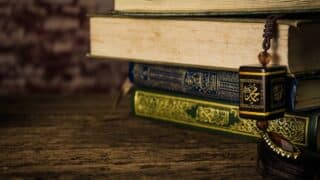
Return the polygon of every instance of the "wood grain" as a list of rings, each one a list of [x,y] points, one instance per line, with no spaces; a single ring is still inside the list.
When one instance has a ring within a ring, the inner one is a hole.
[[[102,179],[106,178],[121,179],[135,179],[139,178],[166,179],[182,178],[187,179],[261,179],[256,170],[256,144],[243,141],[221,135],[178,127],[172,124],[158,123],[153,121],[129,117],[130,103],[126,98],[112,115],[111,109],[111,98],[107,96],[84,96],[70,97],[38,96],[36,97],[11,97],[1,98],[0,143],[0,179],[14,178],[67,179]]]

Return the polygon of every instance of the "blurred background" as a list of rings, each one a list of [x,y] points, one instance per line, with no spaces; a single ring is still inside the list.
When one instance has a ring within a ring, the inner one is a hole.
[[[111,93],[117,90],[127,74],[127,63],[109,62],[86,58],[89,48],[89,26],[87,13],[102,13],[113,9],[113,4],[112,0],[0,0],[0,95],[45,93],[64,94],[91,93]]]

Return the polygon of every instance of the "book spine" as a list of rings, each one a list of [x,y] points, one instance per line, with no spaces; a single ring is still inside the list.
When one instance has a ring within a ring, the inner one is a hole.
[[[185,97],[173,94],[157,92],[140,89],[135,91],[133,98],[133,111],[136,116],[144,117],[177,123],[226,133],[230,134],[241,135],[245,137],[251,137],[258,138],[260,137],[256,127],[256,121],[252,120],[239,118],[238,111],[238,106],[192,98]],[[297,145],[306,146],[314,151],[319,150],[320,149],[316,147],[319,140],[318,129],[318,119],[319,115],[297,114],[286,114],[285,117],[274,121],[270,121],[269,130],[277,132],[285,137]]]
[[[222,101],[233,104],[239,104],[239,77],[238,72],[221,70],[208,70],[189,68],[157,65],[134,63],[129,63],[129,79],[137,86],[156,89],[176,92],[201,97],[208,98],[214,100]],[[296,89],[299,78],[292,77],[288,77],[287,90],[287,99],[286,103],[287,111],[292,112],[296,111],[295,105],[296,103]]]
[[[129,75],[130,79],[135,85],[162,90],[172,91],[177,92],[181,92],[186,94],[209,98],[211,99],[229,102],[230,103],[238,104],[239,100],[239,81],[238,72],[227,71],[219,70],[203,70],[197,69],[168,66],[154,65],[134,63],[130,63],[129,68]]]

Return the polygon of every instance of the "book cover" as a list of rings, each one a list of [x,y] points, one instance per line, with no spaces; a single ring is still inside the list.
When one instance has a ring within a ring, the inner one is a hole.
[[[90,17],[90,56],[95,57],[107,58],[117,61],[130,61],[134,62],[185,66],[207,68],[217,68],[233,70],[238,69],[240,66],[254,64],[258,63],[257,56],[262,49],[261,44],[263,40],[262,36],[266,19],[226,18],[191,18],[186,17],[182,18],[166,17],[132,17],[112,15],[95,15]],[[273,63],[287,66],[290,73],[313,71],[320,71],[320,66],[319,60],[320,54],[320,47],[315,45],[320,43],[320,36],[317,35],[320,30],[320,22],[311,19],[297,20],[291,19],[277,21],[277,37],[272,41],[271,46],[270,53],[275,57]]]
[[[136,116],[154,119],[168,122],[172,122],[189,126],[201,128],[218,132],[223,132],[227,134],[241,135],[247,137],[259,138],[260,137],[256,128],[256,120],[243,119],[239,118],[238,111],[238,106],[210,101],[167,93],[163,92],[159,92],[141,89],[137,89],[134,93],[133,98],[133,112]],[[286,114],[284,118],[270,121],[269,129],[282,135],[294,143],[319,152],[320,141],[319,128],[319,114],[317,111],[294,114]]]
[[[235,104],[239,103],[239,77],[238,72],[234,71],[214,70],[210,70],[190,68],[183,67],[167,66],[147,64],[133,63],[129,63],[129,78],[135,85],[143,87],[152,88],[177,92],[192,95],[224,101]]]
[[[215,69],[205,69],[182,67],[148,64],[134,63],[129,63],[129,79],[136,85],[142,87],[154,89],[170,91],[195,96],[202,97],[218,101],[222,101],[228,103],[237,105],[239,102],[239,73],[236,71],[230,71]],[[297,76],[290,74],[287,79],[287,88],[286,92],[287,98],[287,111],[299,111],[309,109],[315,109],[320,107],[320,100],[319,93],[315,90],[320,88],[318,84],[320,84],[320,78],[317,74],[307,75],[301,75]]]
[[[222,1],[202,0],[115,0],[115,10],[118,11],[123,12],[129,15],[138,15],[142,14],[146,15],[150,14],[167,15],[194,14],[201,15],[217,15],[244,14],[279,13],[291,13],[312,12],[316,12],[320,10],[320,2],[316,0],[303,1],[295,0],[280,1],[274,0],[257,0],[253,1],[247,0],[226,0]]]

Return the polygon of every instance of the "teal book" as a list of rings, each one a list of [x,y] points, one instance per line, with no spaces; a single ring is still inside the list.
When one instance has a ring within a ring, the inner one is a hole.
[[[219,102],[205,100],[187,96],[183,96],[171,93],[165,92],[141,89],[136,89],[133,96],[133,114],[139,117],[149,118],[161,121],[171,122],[218,132],[222,132],[227,134],[240,135],[244,137],[250,137],[256,139],[260,137],[256,127],[256,121],[252,120],[239,118],[238,110],[238,106]],[[319,130],[320,126],[319,119],[320,113],[317,111],[308,111],[310,112],[289,113],[283,118],[271,121],[268,130],[277,132],[285,137],[289,140],[298,145],[306,147],[310,150],[316,152],[320,152],[320,135]]]

